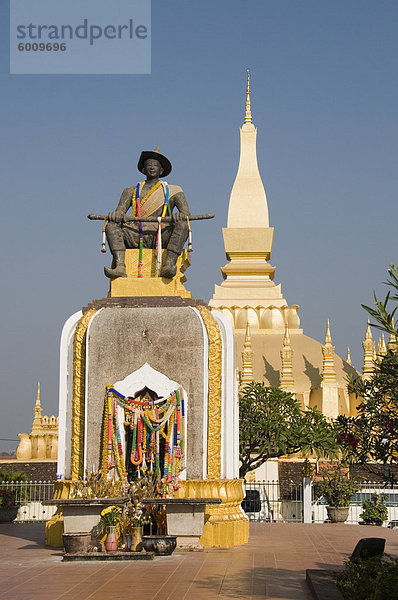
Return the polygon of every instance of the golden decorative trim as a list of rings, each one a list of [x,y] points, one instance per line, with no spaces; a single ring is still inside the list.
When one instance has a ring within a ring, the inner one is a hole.
[[[96,312],[96,309],[91,309],[83,314],[77,325],[74,336],[73,363],[73,388],[72,411],[72,427],[71,450],[71,479],[77,479],[83,475],[84,465],[84,416],[85,394],[85,369],[86,349],[85,345],[87,328],[91,319]]]
[[[206,547],[228,547],[248,543],[248,518],[241,509],[240,505],[244,497],[243,481],[238,479],[214,479],[212,480],[191,480],[181,481],[181,487],[176,492],[173,498],[198,498],[221,499],[222,503],[217,505],[211,504],[205,506],[205,522],[203,534],[200,539],[201,543]]]
[[[109,404],[108,391],[111,386],[106,386],[106,393],[104,406],[103,425],[102,455],[102,461],[101,459],[102,469],[102,477],[105,478],[107,477],[108,469],[108,418]]]
[[[207,478],[212,479],[218,479],[221,475],[221,432],[222,428],[221,417],[221,385],[222,363],[222,345],[221,334],[216,321],[209,310],[204,306],[197,306],[200,312],[206,328],[209,340],[208,375],[208,427],[207,450]]]

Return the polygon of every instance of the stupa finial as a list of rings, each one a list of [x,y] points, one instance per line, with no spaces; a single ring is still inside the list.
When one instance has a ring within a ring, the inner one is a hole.
[[[347,352],[346,363],[350,365],[352,364],[350,350],[349,346],[347,349]]]
[[[328,318],[327,323],[327,325],[325,339],[325,344],[331,344],[332,342],[331,334],[330,329],[330,322]]]
[[[246,100],[246,108],[245,115],[244,124],[252,124],[251,104],[250,97],[250,73],[248,69],[247,72],[247,79]]]
[[[35,407],[41,409],[41,405],[40,390],[40,382],[38,382],[37,387],[37,391]]]
[[[248,320],[246,325],[245,338],[245,348],[247,344],[247,347],[251,347],[251,343],[250,328],[249,320]]]
[[[288,324],[286,324],[285,329],[283,340],[283,347],[287,347],[290,348],[290,338]]]

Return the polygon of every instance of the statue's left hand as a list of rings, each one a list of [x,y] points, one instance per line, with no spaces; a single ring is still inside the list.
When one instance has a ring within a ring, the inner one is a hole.
[[[187,216],[187,215],[181,212],[176,212],[172,214],[172,222],[175,223],[181,221],[186,220]]]

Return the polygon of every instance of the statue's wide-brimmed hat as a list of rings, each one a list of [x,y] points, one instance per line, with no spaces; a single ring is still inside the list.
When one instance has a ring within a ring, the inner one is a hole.
[[[166,157],[156,150],[151,151],[142,151],[138,163],[137,167],[140,172],[143,172],[144,162],[148,159],[155,159],[162,165],[163,171],[162,177],[166,176],[171,172],[172,166],[170,162]]]

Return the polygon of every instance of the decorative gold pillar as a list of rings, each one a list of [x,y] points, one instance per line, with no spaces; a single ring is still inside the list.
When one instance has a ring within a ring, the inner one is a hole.
[[[85,405],[85,370],[86,366],[85,362],[86,356],[86,334],[89,323],[91,319],[96,312],[96,309],[90,309],[81,317],[76,328],[74,338],[73,373],[72,425],[71,456],[71,479],[77,479],[84,475],[84,459],[83,455],[84,449],[84,415]]]
[[[207,448],[207,477],[210,479],[218,479],[221,475],[221,383],[222,361],[222,351],[221,334],[216,321],[209,310],[204,306],[198,306],[207,331],[209,342],[208,371],[208,425]]]

